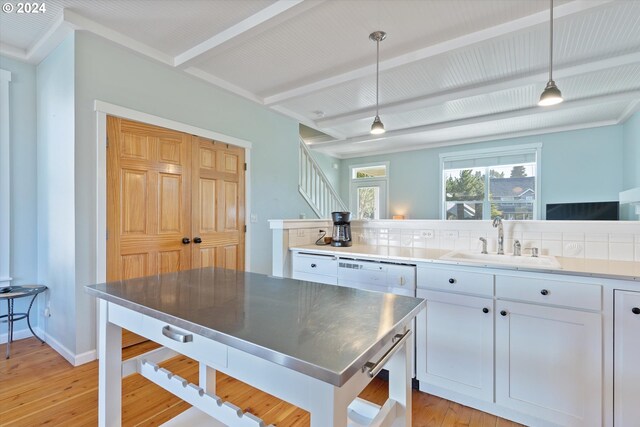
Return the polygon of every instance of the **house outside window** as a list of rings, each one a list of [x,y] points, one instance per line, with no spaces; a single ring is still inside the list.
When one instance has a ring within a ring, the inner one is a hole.
[[[441,155],[442,198],[441,196],[442,218],[449,220],[486,220],[499,216],[509,220],[533,220],[539,218],[539,182],[540,170],[539,153],[542,145],[537,144],[532,146],[523,146],[512,149],[502,149],[478,150],[445,154]]]
[[[350,209],[353,214],[352,219],[363,219],[367,220],[388,218],[387,211],[388,201],[387,197],[388,171],[388,162],[376,164],[358,165],[351,166],[350,185]]]

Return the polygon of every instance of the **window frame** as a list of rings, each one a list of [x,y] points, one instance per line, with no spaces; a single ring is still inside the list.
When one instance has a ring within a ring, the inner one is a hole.
[[[11,237],[10,220],[11,208],[10,204],[11,200],[11,188],[10,184],[11,176],[10,149],[11,130],[10,126],[10,92],[11,72],[0,68],[0,121],[2,124],[0,127],[0,236],[3,236],[0,240],[0,286],[6,286],[10,285],[12,279],[10,276],[10,247]]]
[[[446,182],[444,178],[445,162],[461,160],[472,160],[486,157],[503,156],[525,154],[535,154],[536,168],[535,184],[536,194],[533,210],[533,220],[541,220],[541,195],[542,147],[543,143],[534,143],[532,144],[523,144],[507,148],[503,147],[498,147],[458,151],[443,153],[439,154],[439,178],[440,182],[439,191],[440,219],[447,220],[446,215],[446,203],[445,199],[446,189]],[[490,219],[484,217],[484,212],[490,212],[489,192],[485,190],[485,198],[483,201],[483,220]],[[490,179],[486,176],[485,180]]]
[[[390,162],[386,161],[381,162],[374,162],[363,164],[354,164],[349,166],[349,207],[355,219],[357,214],[357,206],[354,206],[353,202],[357,187],[362,186],[357,184],[365,184],[368,186],[379,186],[381,194],[380,201],[379,219],[388,219],[389,205],[389,184]],[[384,166],[386,170],[386,177],[357,178],[353,178],[353,173],[354,169],[373,167],[376,166]]]

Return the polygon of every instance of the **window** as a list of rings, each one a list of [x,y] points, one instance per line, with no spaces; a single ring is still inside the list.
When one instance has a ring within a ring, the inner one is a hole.
[[[539,190],[538,186],[539,172],[539,157],[540,145],[536,145],[507,150],[479,150],[441,155],[442,185],[442,214],[444,219],[453,220],[487,220],[499,215],[508,220],[531,220],[539,218],[538,210]]]
[[[354,214],[354,219],[379,219],[387,217],[387,193],[388,171],[388,163],[376,164],[353,166],[351,168],[350,201],[351,210]]]

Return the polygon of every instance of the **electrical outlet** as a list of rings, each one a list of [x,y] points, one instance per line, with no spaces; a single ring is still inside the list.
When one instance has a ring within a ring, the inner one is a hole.
[[[457,239],[459,235],[458,231],[450,230],[445,230],[444,233],[445,238],[450,239]]]
[[[255,213],[251,213],[250,218],[250,222],[253,223],[257,223],[258,221],[258,215]]]
[[[421,235],[423,238],[428,239],[433,239],[435,236],[434,230],[422,230]]]
[[[51,312],[49,307],[47,307],[45,308],[43,313],[45,317],[51,317]]]

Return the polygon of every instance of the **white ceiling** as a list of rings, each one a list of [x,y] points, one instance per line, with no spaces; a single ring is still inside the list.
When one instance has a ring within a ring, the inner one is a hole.
[[[310,138],[311,147],[341,158],[622,123],[640,106],[640,0],[555,0],[554,77],[566,100],[558,106],[542,108],[535,105],[548,77],[549,0],[278,0],[46,0],[47,13],[36,15],[0,13],[0,53],[37,64],[71,30],[89,31],[291,117],[330,136]],[[368,132],[375,113],[375,44],[367,36],[377,29],[389,33],[380,46],[380,116],[388,132],[374,139]]]

